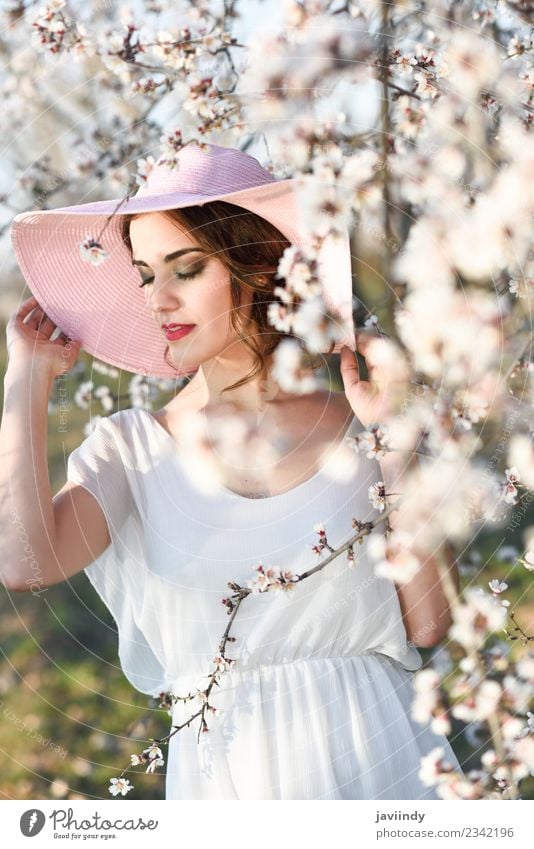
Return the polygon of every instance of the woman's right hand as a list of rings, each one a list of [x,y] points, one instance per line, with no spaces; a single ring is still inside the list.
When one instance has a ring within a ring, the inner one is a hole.
[[[51,379],[71,369],[78,357],[81,347],[81,342],[70,339],[61,331],[53,342],[49,339],[57,327],[40,306],[36,298],[32,296],[24,301],[11,316],[6,327],[7,346],[9,361],[13,365],[22,363],[45,374]]]

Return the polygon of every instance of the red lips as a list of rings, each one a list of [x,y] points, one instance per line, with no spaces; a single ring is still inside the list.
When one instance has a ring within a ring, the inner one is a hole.
[[[169,325],[163,326],[165,335],[169,341],[173,341],[183,337],[189,333],[194,329],[196,325],[175,325]]]
[[[178,323],[171,323],[169,324],[162,324],[162,328],[165,329],[170,329],[180,327],[188,327],[193,325],[180,324]]]

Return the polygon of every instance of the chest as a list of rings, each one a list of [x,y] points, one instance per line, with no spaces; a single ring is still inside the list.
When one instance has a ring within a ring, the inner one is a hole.
[[[287,440],[276,443],[276,449],[272,442],[260,447],[260,439],[253,439],[247,450],[243,450],[238,458],[218,457],[219,467],[222,469],[225,487],[238,495],[249,498],[260,498],[278,495],[297,487],[314,477],[320,472],[326,455],[327,443],[313,439],[306,442],[297,440]]]
[[[202,453],[208,465],[213,464],[225,488],[237,495],[252,499],[270,497],[284,494],[315,478],[322,470],[331,453],[337,449],[351,431],[355,417],[345,401],[334,400],[318,411],[312,405],[296,407],[292,415],[289,409],[284,416],[266,415],[259,423],[244,415],[232,418],[224,408],[204,414],[204,431],[202,441]],[[180,419],[155,413],[154,417],[162,428],[180,445]]]

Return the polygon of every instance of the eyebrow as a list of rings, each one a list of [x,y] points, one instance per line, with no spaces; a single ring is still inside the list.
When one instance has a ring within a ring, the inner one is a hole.
[[[164,257],[164,263],[167,263],[180,256],[186,254],[190,252],[199,251],[204,251],[204,249],[199,247],[194,247],[190,248],[186,248],[178,250],[169,254]],[[149,267],[147,263],[142,260],[132,259],[132,266],[142,266]]]

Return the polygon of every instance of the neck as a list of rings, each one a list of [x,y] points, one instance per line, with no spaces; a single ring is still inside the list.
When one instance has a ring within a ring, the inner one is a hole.
[[[263,414],[272,405],[295,399],[295,394],[282,390],[272,375],[272,354],[266,360],[263,373],[256,376],[241,386],[222,392],[225,388],[243,378],[251,368],[252,362],[245,364],[241,361],[223,361],[219,357],[202,364],[193,378],[180,393],[181,397],[189,396],[197,409],[227,405],[237,411],[253,415]]]

